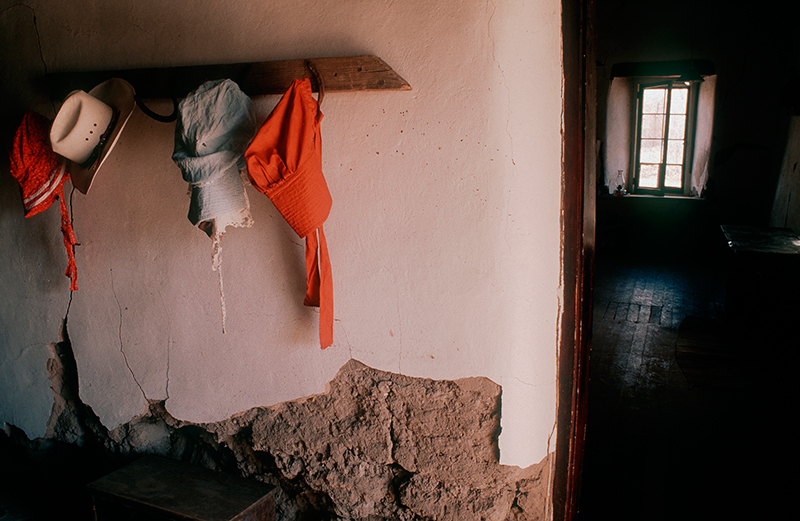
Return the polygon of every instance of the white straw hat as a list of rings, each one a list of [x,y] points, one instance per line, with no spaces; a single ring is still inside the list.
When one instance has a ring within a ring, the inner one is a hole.
[[[87,193],[96,174],[115,145],[134,108],[135,103],[133,87],[127,81],[117,78],[113,78],[95,87],[87,93],[79,90],[69,94],[62,104],[52,124],[50,138],[53,151],[65,158],[73,185],[83,193]]]

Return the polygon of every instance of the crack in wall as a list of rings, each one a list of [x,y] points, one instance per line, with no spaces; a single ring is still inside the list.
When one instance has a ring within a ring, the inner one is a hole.
[[[138,380],[129,362],[123,347],[124,345],[122,332],[123,324],[123,309],[116,293],[114,285],[113,269],[109,270],[111,277],[111,290],[118,307],[119,317],[119,326],[118,330],[119,346],[119,350],[122,355],[124,362],[130,373],[134,381],[139,388],[145,400],[150,404],[151,400],[147,396],[142,386]]]
[[[340,325],[339,330],[344,334],[347,345],[349,356],[352,360],[353,356],[353,350],[352,345],[349,340],[349,338],[347,334],[347,330],[341,322],[341,319],[334,319],[334,322],[340,322]]]
[[[511,115],[511,93],[506,79],[505,72],[496,55],[496,43],[492,33],[492,22],[497,10],[497,6],[496,2],[487,2],[487,7],[491,4],[492,8],[487,24],[487,37],[491,42],[492,58],[502,78],[502,84],[506,91],[507,105],[507,114]],[[506,118],[505,132],[509,139],[509,145],[511,153],[510,158],[512,165],[516,166],[514,159],[514,140],[509,128],[510,126],[510,117]]]
[[[32,7],[22,2],[14,4],[1,11],[0,10],[0,15],[4,14],[9,11],[17,7],[21,7],[30,11],[32,18],[34,32],[36,36],[37,48],[40,60],[44,69],[44,76],[47,76],[48,72],[48,68],[44,56],[41,41],[41,36],[39,31],[36,10]],[[53,109],[53,114],[56,114],[55,103],[52,99],[51,102]]]
[[[164,303],[163,296],[160,289],[156,288],[164,313],[167,318],[167,323],[169,332],[167,340],[166,353],[165,383],[165,401],[169,399],[169,388],[170,366],[170,354],[173,343],[172,330],[172,324],[170,315],[166,306]]]
[[[398,323],[398,340],[399,344],[398,351],[398,367],[397,371],[399,374],[403,374],[402,369],[403,343],[403,326],[399,291],[395,291],[396,298],[395,305]],[[393,271],[384,263],[383,267],[394,281],[393,288],[400,288],[397,278]],[[390,329],[389,334],[391,337],[395,337],[393,330]]]
[[[109,431],[79,398],[77,370],[65,323],[58,343],[53,344],[48,367],[55,400],[48,426],[49,445],[27,441],[28,448],[64,446],[51,441],[73,443],[88,450],[83,457],[117,461],[119,467],[138,454],[154,454],[276,485],[280,521],[377,519],[458,521],[478,518],[508,521],[543,519],[550,468],[549,457],[536,465],[523,469],[499,464],[496,446],[499,425],[500,387],[485,378],[470,378],[454,381],[417,378],[375,370],[353,360],[345,364],[323,393],[269,407],[256,407],[221,422],[201,424],[178,420],[167,411],[164,400],[149,400],[144,413]],[[96,466],[96,460],[82,463]]]
[[[25,3],[21,2],[10,6],[0,12],[1,15],[15,8],[20,7],[26,9],[31,12],[33,29],[35,34],[37,50],[43,69],[43,76],[47,76],[49,70],[44,55],[42,44],[41,34],[39,30],[36,9]],[[70,225],[74,224],[73,207],[72,200],[75,189],[73,185],[68,202],[70,221]],[[64,320],[66,322],[68,318],[74,292],[70,289],[69,297],[67,307],[65,311]],[[53,118],[57,112],[55,100],[49,99],[52,110]],[[74,256],[75,248],[79,244],[71,245]]]

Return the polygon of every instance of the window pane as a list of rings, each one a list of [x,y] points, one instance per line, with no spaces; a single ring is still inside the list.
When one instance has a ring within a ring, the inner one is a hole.
[[[635,131],[637,158],[636,187],[663,193],[664,189],[677,190],[682,189],[686,170],[683,163],[687,150],[687,139],[691,131],[686,128],[695,124],[690,108],[690,94],[693,88],[689,84],[665,78],[654,77],[641,80],[650,82],[650,86],[646,87],[640,82],[640,97],[638,101],[638,117],[639,127]],[[656,84],[657,80],[665,83]]]
[[[667,165],[665,175],[665,187],[674,188],[682,188],[682,171],[683,169],[681,165]]]
[[[640,164],[639,179],[638,183],[641,188],[658,188],[658,182],[659,164]]]
[[[664,116],[660,115],[642,115],[642,123],[641,138],[664,138]]]
[[[670,112],[672,114],[686,114],[688,101],[688,89],[684,88],[673,88],[671,97]]]
[[[669,139],[684,139],[685,133],[686,116],[682,115],[671,115],[669,121]]]
[[[662,114],[666,112],[666,88],[646,88],[643,93],[643,112],[653,114]]]
[[[681,140],[669,140],[667,146],[667,155],[666,162],[669,164],[675,164],[680,165],[683,163],[684,147],[684,142]]]
[[[663,140],[642,139],[641,143],[639,163],[659,163],[662,161],[663,151]]]

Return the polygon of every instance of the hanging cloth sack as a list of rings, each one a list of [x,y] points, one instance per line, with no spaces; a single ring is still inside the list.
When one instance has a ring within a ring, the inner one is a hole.
[[[60,200],[61,228],[68,257],[68,265],[65,273],[70,279],[70,291],[77,291],[77,271],[74,254],[74,247],[77,243],[64,199],[63,184],[70,176],[66,169],[66,162],[62,160],[53,152],[48,138],[51,122],[43,116],[34,112],[26,112],[15,134],[10,155],[10,171],[20,185],[25,217],[31,217],[49,208],[56,198]]]
[[[305,239],[307,287],[304,305],[320,307],[319,335],[322,350],[331,345],[333,340],[333,292],[330,261],[323,226],[333,202],[322,171],[320,123],[323,117],[318,101],[313,98],[310,79],[294,81],[256,135],[245,154],[251,184],[270,199],[298,236]]]
[[[224,333],[225,323],[225,304],[221,268],[221,240],[227,226],[248,227],[253,223],[244,184],[246,167],[244,152],[256,132],[257,125],[250,98],[242,92],[235,82],[227,79],[206,82],[179,102],[172,159],[180,169],[183,177],[189,184],[191,197],[188,214],[189,221],[205,232],[213,240],[212,269],[219,273],[220,297]]]

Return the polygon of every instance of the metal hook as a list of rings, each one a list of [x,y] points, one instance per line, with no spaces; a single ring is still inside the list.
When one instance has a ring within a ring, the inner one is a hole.
[[[162,122],[168,123],[176,120],[178,111],[178,102],[176,98],[172,98],[173,106],[173,110],[172,114],[168,115],[161,115],[154,112],[150,109],[144,105],[144,104],[137,94],[135,94],[134,98],[137,105],[146,115],[157,121]]]
[[[318,93],[318,105],[321,106],[323,100],[324,94],[324,84],[321,76],[316,68],[310,60],[305,60],[305,65],[309,70],[313,76],[315,81],[317,85]]]

